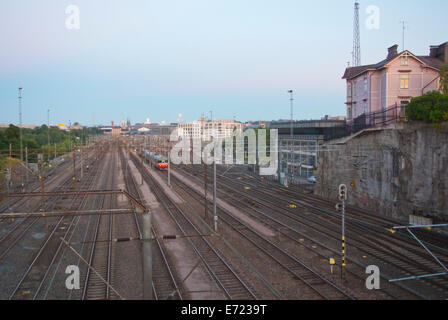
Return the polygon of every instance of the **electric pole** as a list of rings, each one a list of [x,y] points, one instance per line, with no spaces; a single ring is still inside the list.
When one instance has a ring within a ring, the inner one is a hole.
[[[207,195],[208,179],[207,175],[208,171],[207,165],[204,161],[204,217],[205,221],[208,221],[208,204]]]
[[[18,96],[19,112],[19,126],[20,144],[20,159],[22,163],[23,161],[23,149],[22,130],[22,93],[24,89],[23,88],[19,88]],[[23,172],[21,175],[21,178],[22,188],[24,183],[23,178]]]
[[[69,133],[70,147],[70,153],[72,150],[72,146],[71,131],[71,121],[69,121]]]
[[[216,144],[215,144],[213,150],[213,209],[214,229],[216,233],[217,231],[217,222],[218,220],[216,208],[216,157],[215,159],[216,151],[215,153]],[[211,140],[215,143],[215,127],[213,121],[213,115],[212,111],[210,111],[211,115],[211,121],[212,129]]]
[[[50,148],[51,150],[50,145],[50,119],[49,121],[50,113],[50,109],[48,109],[47,112],[47,127],[48,131],[47,129],[48,147],[48,157],[47,161],[50,162]]]
[[[292,183],[293,177],[293,167],[292,169],[293,163],[293,139],[294,135],[293,124],[293,90],[289,90],[288,92],[290,95],[290,117],[291,115],[290,124],[290,137],[291,139],[290,144],[290,148],[289,157],[287,159],[287,163],[289,158],[290,164],[290,166],[287,164],[286,169],[287,167],[287,172],[291,174],[289,178],[291,179],[290,183]]]
[[[170,153],[169,151],[167,156],[168,164],[168,186],[171,187],[171,181],[170,177],[171,173],[171,168],[170,157]]]
[[[29,176],[28,172],[29,168],[28,170],[28,149],[29,148],[25,147],[25,163],[26,173],[26,177],[25,181],[26,185],[25,186],[29,185],[28,184],[28,174]]]

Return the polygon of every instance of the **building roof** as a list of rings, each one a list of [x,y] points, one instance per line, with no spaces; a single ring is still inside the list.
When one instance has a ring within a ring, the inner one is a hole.
[[[420,60],[426,65],[433,68],[438,69],[445,64],[443,60],[429,56],[416,56],[406,50],[400,53],[394,54],[389,55],[385,60],[383,60],[376,64],[364,65],[365,66],[350,67],[346,68],[345,72],[342,79],[352,79],[370,70],[378,70],[383,68],[387,64],[403,54],[407,52],[416,58]]]
[[[417,58],[418,58],[424,62],[426,64],[434,68],[440,69],[443,65],[445,65],[444,61],[440,59],[428,56],[417,56]]]

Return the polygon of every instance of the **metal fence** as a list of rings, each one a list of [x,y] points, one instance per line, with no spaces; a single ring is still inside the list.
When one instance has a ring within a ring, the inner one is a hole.
[[[347,128],[349,134],[353,134],[358,132],[364,129],[382,126],[391,123],[403,121],[405,120],[405,112],[407,105],[397,104],[385,110],[364,114],[356,118],[350,123],[349,122]]]

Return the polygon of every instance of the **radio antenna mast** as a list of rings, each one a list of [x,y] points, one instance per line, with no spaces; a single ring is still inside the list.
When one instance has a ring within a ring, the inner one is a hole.
[[[360,34],[359,13],[359,3],[355,1],[354,8],[354,20],[353,41],[352,63],[353,68],[354,67],[362,65],[361,64],[361,57],[360,38]]]

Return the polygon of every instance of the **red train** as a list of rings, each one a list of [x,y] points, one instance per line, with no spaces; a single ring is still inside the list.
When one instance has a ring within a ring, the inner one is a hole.
[[[168,162],[165,156],[152,152],[145,150],[146,159],[150,158],[149,159],[150,162],[156,169],[161,170],[168,170]]]

